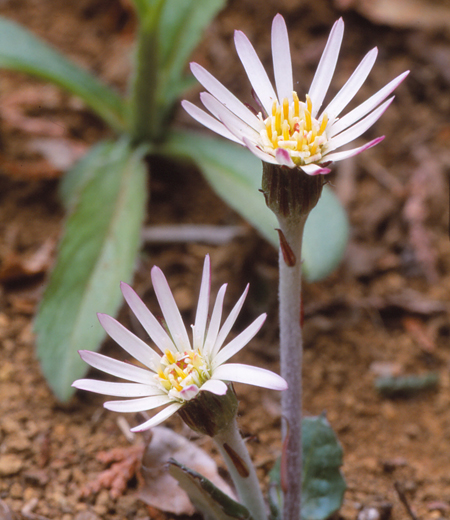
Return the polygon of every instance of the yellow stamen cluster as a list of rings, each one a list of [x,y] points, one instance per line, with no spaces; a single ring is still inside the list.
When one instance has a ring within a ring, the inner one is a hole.
[[[192,350],[181,352],[174,352],[167,349],[164,355],[161,359],[156,378],[164,389],[168,392],[171,397],[182,399],[181,391],[189,386],[194,385],[200,388],[210,377],[210,373],[206,361],[198,351]]]
[[[272,113],[266,119],[262,121],[263,127],[260,133],[262,139],[264,151],[274,156],[276,148],[283,148],[288,150],[293,161],[298,165],[304,165],[320,161],[328,143],[326,132],[328,117],[324,113],[320,121],[312,117],[312,103],[310,98],[307,94],[305,103],[299,101],[297,93],[293,91],[293,99],[291,103],[285,97],[280,105],[277,100],[273,102]]]

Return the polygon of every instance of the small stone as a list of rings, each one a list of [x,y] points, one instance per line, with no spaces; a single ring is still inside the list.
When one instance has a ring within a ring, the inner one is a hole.
[[[416,439],[420,436],[421,432],[420,428],[421,427],[416,424],[410,424],[405,427],[405,432],[409,439]]]
[[[390,401],[386,401],[382,403],[381,410],[382,415],[387,419],[393,419],[397,416],[397,412],[396,408],[393,403],[389,402]]]
[[[17,474],[21,470],[23,466],[23,462],[18,456],[11,454],[7,454],[0,457],[0,476],[11,476]]]
[[[10,492],[10,497],[16,499],[22,498],[23,493],[23,489],[21,485],[17,482],[15,482],[11,485]]]
[[[22,497],[25,502],[29,502],[31,500],[35,498],[38,498],[39,492],[35,488],[31,487],[26,487],[23,493],[23,497]]]
[[[8,434],[17,432],[22,429],[21,425],[16,421],[12,419],[8,418],[2,418],[1,427],[1,428],[4,432]]]
[[[359,512],[357,516],[357,520],[380,520],[380,514],[378,510],[376,508],[372,507],[368,507],[363,509]]]
[[[19,452],[24,451],[30,448],[31,442],[26,435],[22,431],[18,431],[13,435],[9,435],[6,441],[6,444],[8,451],[14,451]]]
[[[134,513],[136,509],[137,505],[137,501],[135,496],[121,496],[117,501],[117,512],[124,517],[130,516],[130,513]]]
[[[108,509],[106,506],[100,505],[95,505],[93,508],[96,514],[97,514],[101,517],[103,517],[108,513]]]
[[[87,510],[86,511],[82,511],[76,514],[76,517],[75,515],[74,520],[100,520],[99,516],[97,516],[94,512]]]
[[[109,493],[107,490],[103,489],[104,490],[100,491],[96,499],[95,504],[98,506],[107,506],[110,501]]]
[[[366,457],[368,458],[364,458],[361,462],[362,467],[372,473],[375,473],[379,468],[379,464],[376,458],[370,457]]]

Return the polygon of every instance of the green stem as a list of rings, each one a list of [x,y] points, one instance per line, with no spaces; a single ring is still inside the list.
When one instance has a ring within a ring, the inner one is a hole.
[[[266,508],[255,470],[244,442],[239,432],[235,417],[224,430],[213,437],[221,454],[225,461],[238,493],[241,503],[247,507],[254,520],[267,520],[267,512]]]
[[[135,143],[146,142],[154,142],[160,138],[163,131],[160,111],[158,109],[158,76],[159,66],[158,59],[159,55],[158,42],[158,31],[164,0],[158,0],[146,13],[145,17],[141,21],[137,36],[136,63],[131,88],[130,111],[130,123],[132,138]]]

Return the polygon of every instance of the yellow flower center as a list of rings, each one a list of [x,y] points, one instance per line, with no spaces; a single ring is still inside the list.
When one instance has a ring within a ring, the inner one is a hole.
[[[264,151],[274,156],[276,148],[283,148],[287,150],[295,164],[302,165],[319,162],[322,158],[328,143],[326,132],[328,118],[325,113],[319,121],[312,116],[312,103],[310,98],[307,94],[305,103],[299,101],[298,94],[294,90],[292,103],[285,97],[280,105],[277,101],[273,101],[272,114],[263,121],[260,113],[263,127],[260,133],[262,139]]]
[[[170,396],[180,400],[184,397],[179,393],[189,386],[194,385],[200,388],[210,377],[210,372],[207,362],[198,351],[192,350],[181,352],[174,352],[167,349],[164,355],[161,359],[157,374],[155,377]]]

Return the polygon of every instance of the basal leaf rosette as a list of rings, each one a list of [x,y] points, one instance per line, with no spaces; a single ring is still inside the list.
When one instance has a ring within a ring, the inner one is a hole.
[[[321,111],[322,105],[334,73],[344,33],[344,22],[340,18],[333,26],[308,93],[302,101],[294,88],[292,65],[288,35],[284,18],[279,13],[273,20],[271,38],[273,63],[276,91],[273,86],[254,48],[243,32],[235,31],[235,44],[238,55],[245,69],[260,111],[252,111],[198,63],[191,63],[191,72],[207,91],[200,94],[200,98],[208,113],[187,101],[182,102],[183,107],[194,119],[215,132],[246,147],[264,162],[293,168],[299,168],[309,175],[325,174],[331,171],[325,166],[332,162],[349,158],[379,143],[385,137],[379,137],[361,146],[343,151],[336,151],[359,137],[377,121],[395,98],[388,97],[410,72],[404,72],[364,102],[340,118],[341,113],[360,89],[374,65],[377,55],[377,47],[368,52],[354,72],[332,101]]]
[[[100,323],[110,337],[143,366],[127,363],[90,351],[80,351],[81,358],[91,366],[106,373],[128,380],[128,382],[113,382],[89,379],[79,379],[72,384],[76,388],[111,396],[129,398],[125,400],[108,401],[104,403],[105,408],[119,412],[133,412],[148,411],[164,406],[164,408],[144,423],[131,430],[135,432],[146,430],[159,424],[194,400],[212,403],[214,399],[201,399],[204,392],[223,397],[223,403],[231,402],[229,383],[234,382],[245,383],[276,390],[285,390],[287,386],[285,381],[278,375],[268,370],[252,366],[226,362],[238,352],[256,335],[266,318],[266,313],[259,316],[242,332],[227,344],[224,343],[240,312],[248,292],[248,286],[221,327],[224,300],[227,284],[219,289],[208,324],[211,273],[209,255],[205,259],[195,322],[192,326],[192,343],[167,281],[161,270],[155,266],[151,272],[153,287],[164,318],[165,326],[161,325],[132,288],[125,283],[121,284],[122,293],[130,308],[153,342],[156,349],[148,345],[113,318],[104,314],[98,314]]]

